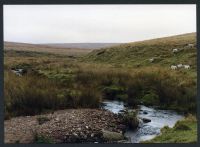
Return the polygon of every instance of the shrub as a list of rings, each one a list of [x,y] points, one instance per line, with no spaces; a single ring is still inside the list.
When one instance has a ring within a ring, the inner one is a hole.
[[[35,137],[35,142],[33,143],[42,144],[40,143],[48,144],[52,144],[56,142],[52,141],[54,140],[49,137],[42,135],[40,135],[36,134]]]
[[[110,86],[104,87],[102,93],[103,91],[104,98],[109,99],[116,99],[118,97],[119,99],[119,97],[124,91],[125,90],[121,87],[116,85],[112,85]]]
[[[128,126],[130,127],[128,128],[134,129],[138,127],[139,123],[139,121],[137,117],[136,112],[132,111],[127,111],[129,112],[125,112],[122,117],[123,117],[123,122]]]
[[[160,102],[159,100],[159,96],[154,93],[155,92],[151,92],[149,93],[144,95],[144,97],[142,99],[143,104],[148,105],[153,105],[158,106]]]
[[[53,80],[49,80],[48,78],[37,76],[32,75],[28,75],[20,77],[13,74],[14,73],[5,72],[4,92],[5,96],[5,111],[7,120],[10,116],[27,115],[31,115],[40,114],[49,110],[54,110],[68,108],[78,108],[76,107],[94,108],[99,106],[101,100],[101,96],[97,89],[93,87],[90,88],[81,86],[76,88],[69,89],[65,89],[62,84]]]

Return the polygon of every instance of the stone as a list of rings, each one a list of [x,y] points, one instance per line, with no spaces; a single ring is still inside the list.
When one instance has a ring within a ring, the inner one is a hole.
[[[143,122],[146,123],[151,122],[151,120],[147,118],[142,118]]]
[[[94,137],[94,133],[93,134],[92,132],[91,137]]]
[[[78,136],[78,134],[74,132],[73,134],[74,136]]]
[[[148,114],[148,112],[147,111],[143,111],[143,114]]]
[[[59,118],[57,117],[54,119],[57,121],[59,121]]]
[[[107,141],[117,141],[125,139],[124,138],[123,134],[121,133],[114,132],[106,130],[102,130],[103,136],[103,138]]]

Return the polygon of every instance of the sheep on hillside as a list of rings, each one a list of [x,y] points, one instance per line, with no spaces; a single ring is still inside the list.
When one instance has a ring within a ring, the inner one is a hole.
[[[154,60],[154,58],[150,58],[149,61],[152,63]]]
[[[178,64],[177,66],[178,68],[182,68],[183,66],[183,64]]]
[[[177,66],[173,65],[171,65],[171,69],[174,70],[178,69],[177,68]]]
[[[185,70],[186,69],[190,69],[190,65],[184,65]]]
[[[186,45],[191,48],[194,47],[194,44],[193,44],[189,43],[191,44]]]
[[[177,53],[178,52],[178,48],[177,50],[176,48],[172,50],[173,53]]]

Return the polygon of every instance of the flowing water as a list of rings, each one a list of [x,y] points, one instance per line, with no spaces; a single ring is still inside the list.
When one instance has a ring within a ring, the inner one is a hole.
[[[140,121],[139,125],[137,129],[133,131],[134,130],[128,130],[125,132],[125,136],[128,138],[131,143],[138,143],[141,141],[143,141],[151,139],[160,134],[160,129],[164,127],[165,126],[173,127],[177,121],[183,119],[184,116],[175,112],[176,111],[167,110],[163,110],[155,109],[151,107],[148,107],[141,105],[140,104],[139,109],[137,116],[138,117]],[[120,111],[125,109],[124,103],[119,101],[104,101],[103,104],[103,108],[107,110],[111,111],[114,113],[119,113]],[[146,118],[151,120],[151,122],[145,123],[142,120],[142,118]]]

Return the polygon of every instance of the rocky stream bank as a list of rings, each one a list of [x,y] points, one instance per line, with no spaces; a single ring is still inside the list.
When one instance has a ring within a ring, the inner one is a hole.
[[[35,143],[39,142],[56,143],[105,143],[122,142],[126,142],[126,138],[124,137],[124,133],[126,129],[126,126],[121,116],[118,115],[106,110],[98,109],[68,109],[64,110],[60,110],[53,113],[33,116],[22,116],[13,118],[4,121],[5,135],[5,140],[4,138],[5,143]]]

